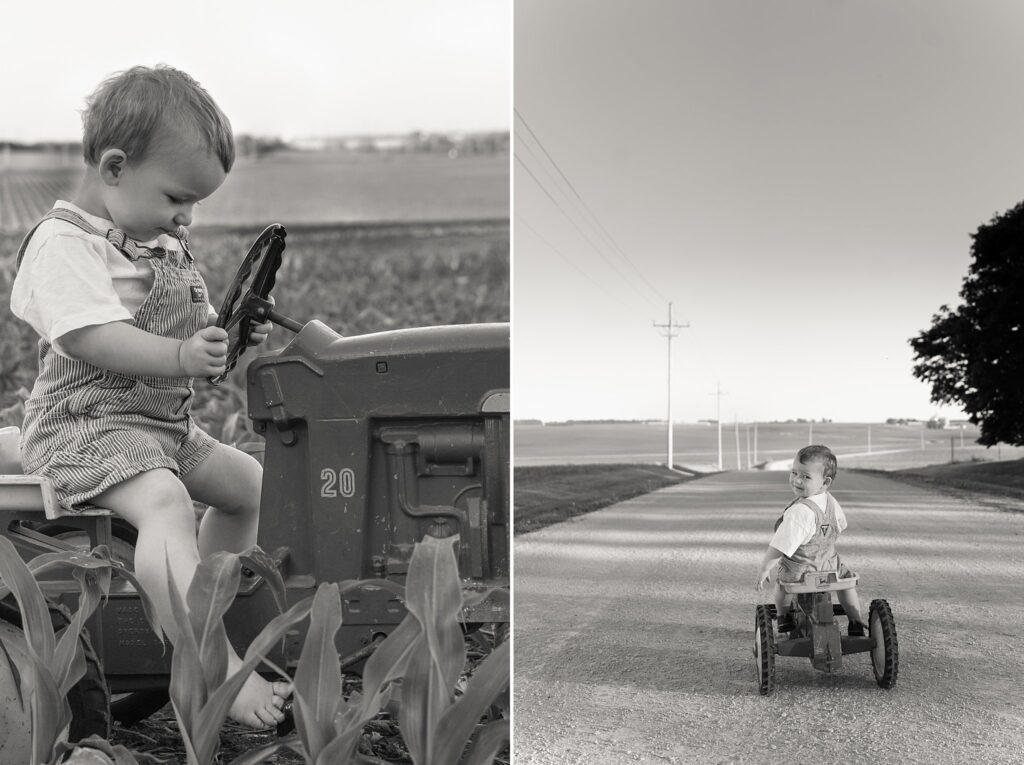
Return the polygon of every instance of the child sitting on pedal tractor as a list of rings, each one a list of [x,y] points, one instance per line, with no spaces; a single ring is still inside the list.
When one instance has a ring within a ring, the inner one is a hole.
[[[756,589],[762,591],[773,569],[778,565],[774,595],[780,633],[792,631],[795,626],[790,608],[792,598],[785,593],[779,581],[798,582],[809,571],[837,571],[840,578],[855,576],[835,553],[835,541],[848,524],[840,505],[828,491],[837,473],[837,458],[827,446],[811,445],[801,448],[794,459],[789,481],[795,497],[775,524],[775,532],[761,563]],[[849,621],[848,635],[864,637],[865,627],[855,587],[838,591],[837,595]]]

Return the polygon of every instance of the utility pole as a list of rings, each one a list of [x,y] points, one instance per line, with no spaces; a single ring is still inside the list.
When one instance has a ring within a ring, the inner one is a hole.
[[[666,466],[669,470],[673,470],[673,427],[672,404],[671,361],[671,343],[673,338],[678,335],[678,329],[689,327],[689,323],[681,324],[672,322],[672,304],[671,300],[668,304],[668,320],[666,324],[659,324],[652,321],[654,327],[662,330],[661,334],[666,337],[668,342],[667,349],[667,452]]]
[[[721,399],[723,395],[729,395],[721,390],[720,380],[718,381],[716,392],[709,395],[717,395],[717,412],[716,416],[718,443],[718,471],[723,470],[722,428],[721,413]]]
[[[738,417],[736,413],[734,413],[734,423],[735,441],[737,465],[737,469],[740,470],[743,468],[741,458],[740,442],[738,422]]]

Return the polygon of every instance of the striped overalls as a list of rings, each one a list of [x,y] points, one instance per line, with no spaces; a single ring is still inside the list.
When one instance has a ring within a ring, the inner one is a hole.
[[[807,498],[800,498],[789,505],[800,503],[804,505],[814,513],[816,531],[811,540],[797,548],[791,556],[784,556],[779,563],[779,581],[799,581],[805,572],[838,570],[840,578],[853,575],[841,561],[835,550],[835,542],[839,535],[834,498],[828,493],[824,511],[813,501]],[[781,516],[776,524],[776,529],[782,520]]]
[[[57,353],[47,341],[39,339],[39,373],[26,407],[21,446],[25,472],[50,477],[62,505],[72,511],[88,505],[90,500],[107,489],[147,470],[164,467],[184,476],[210,455],[216,442],[196,426],[189,413],[192,396],[192,377],[165,378],[117,373]],[[150,333],[184,341],[206,326],[209,314],[206,287],[186,244],[188,232],[179,228],[180,251],[140,245],[118,230],[100,231],[70,209],[53,209],[40,221],[57,217],[109,242],[131,261],[147,258],[155,274],[152,288],[133,318],[135,327]],[[16,262],[19,266],[38,223],[23,240]]]

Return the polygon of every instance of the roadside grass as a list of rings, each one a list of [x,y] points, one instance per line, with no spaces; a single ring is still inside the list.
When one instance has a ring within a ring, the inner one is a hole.
[[[673,472],[661,466],[637,464],[594,464],[588,465],[529,466],[514,468],[514,534],[526,533],[671,485],[690,480],[698,476]]]
[[[1024,459],[997,462],[981,461],[960,462],[887,471],[877,470],[864,470],[912,484],[932,488],[956,495],[974,495],[978,494],[1009,498],[1024,501]],[[1018,507],[1013,509],[1024,513],[1024,507]]]

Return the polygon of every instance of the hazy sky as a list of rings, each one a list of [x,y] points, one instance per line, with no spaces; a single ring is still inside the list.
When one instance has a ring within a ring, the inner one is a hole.
[[[83,99],[109,74],[139,64],[167,63],[189,72],[213,95],[232,122],[236,133],[299,137],[308,135],[405,132],[413,130],[509,130],[511,62],[511,0],[220,0],[178,0],[172,3],[142,3],[132,0],[53,0],[44,3],[4,2],[0,20],[4,33],[0,53],[0,140],[80,140]]]
[[[543,144],[543,150],[515,119],[514,205],[514,382],[516,416],[548,419],[665,417],[666,341],[651,324],[667,321],[667,300],[674,301],[673,320],[690,323],[672,344],[675,415],[683,421],[716,416],[716,382],[721,381],[724,420],[805,418],[865,421],[959,413],[929,403],[929,388],[912,377],[909,339],[926,327],[942,303],[955,304],[970,261],[971,232],[1024,197],[1024,4],[1017,2],[762,0],[515,0],[515,107]],[[543,154],[547,151],[632,265],[608,243]]]

